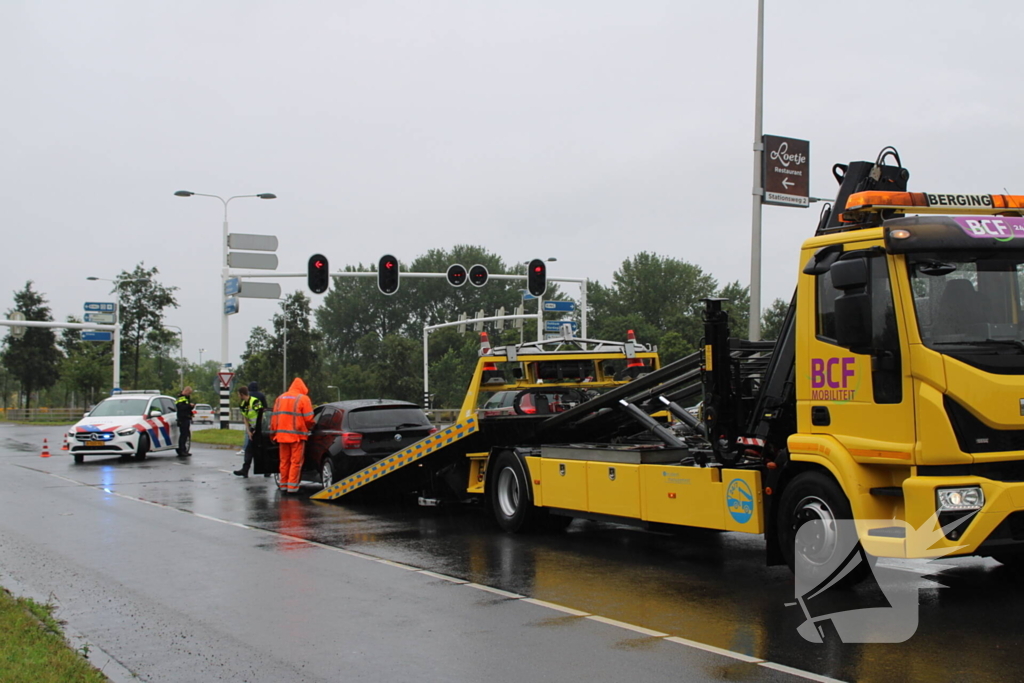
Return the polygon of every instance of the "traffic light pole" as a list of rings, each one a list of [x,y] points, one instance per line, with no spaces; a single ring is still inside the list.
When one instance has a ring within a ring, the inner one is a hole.
[[[580,303],[581,323],[581,334],[582,338],[588,338],[587,301],[587,278],[547,277],[548,282],[574,283],[580,285],[581,297]],[[276,273],[267,273],[234,274],[241,279],[308,277],[308,273]],[[366,277],[377,278],[377,272],[347,272],[339,271],[330,273],[331,278],[358,277]],[[440,278],[447,279],[447,273],[435,273],[403,272],[399,277],[432,278]],[[525,281],[528,277],[524,275],[489,274],[488,279],[499,280],[512,280]],[[528,319],[537,318],[539,328],[543,328],[543,307],[541,302],[537,315],[524,316]],[[540,330],[538,340],[542,340],[543,332]]]

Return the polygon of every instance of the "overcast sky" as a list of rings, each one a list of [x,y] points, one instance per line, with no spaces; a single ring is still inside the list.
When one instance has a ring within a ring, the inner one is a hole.
[[[109,301],[109,283],[87,282],[86,276],[110,277],[141,262],[159,268],[162,283],[177,286],[180,305],[166,320],[183,328],[187,358],[217,358],[220,346],[221,202],[206,197],[174,198],[177,189],[227,196],[273,191],[277,200],[238,199],[228,207],[231,232],[278,235],[281,272],[302,271],[310,254],[322,251],[334,266],[374,262],[388,251],[408,262],[432,248],[478,243],[512,261],[556,257],[549,274],[596,279],[606,284],[623,259],[644,250],[695,262],[723,282],[749,280],[756,20],[756,0],[686,1],[565,0],[364,2],[333,0],[175,2],[4,0],[0,34],[5,96],[0,132],[4,266],[0,273],[0,308],[6,311],[29,278],[49,299],[55,319],[82,314],[83,301]],[[832,164],[874,158],[885,144],[897,146],[916,190],[1024,193],[1020,26],[1024,23],[1024,3],[768,0],[766,11],[764,132],[811,141],[811,195],[833,197]],[[793,293],[799,244],[813,232],[820,204],[808,209],[764,207],[763,304]],[[237,362],[252,326],[267,324],[278,302],[246,299],[231,321],[231,361]],[[304,279],[280,279],[284,292],[305,289]]]

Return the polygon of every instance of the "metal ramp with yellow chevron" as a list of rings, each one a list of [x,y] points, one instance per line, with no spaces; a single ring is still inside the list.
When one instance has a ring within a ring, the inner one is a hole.
[[[311,496],[312,499],[329,500],[340,498],[366,485],[379,480],[411,464],[442,451],[447,451],[451,455],[464,455],[465,448],[452,448],[453,444],[462,441],[480,429],[477,417],[469,417],[421,440],[400,451],[380,460]]]

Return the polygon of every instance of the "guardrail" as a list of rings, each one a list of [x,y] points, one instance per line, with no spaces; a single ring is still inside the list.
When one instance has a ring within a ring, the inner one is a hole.
[[[9,408],[5,410],[0,408],[0,414],[4,420],[22,422],[45,421],[66,421],[70,424],[79,421],[87,410],[83,408],[35,408],[25,409]]]

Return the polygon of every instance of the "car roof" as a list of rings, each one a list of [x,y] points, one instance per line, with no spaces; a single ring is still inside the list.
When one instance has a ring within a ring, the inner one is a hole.
[[[356,399],[352,400],[347,400],[330,402],[323,405],[343,410],[352,410],[370,407],[378,407],[382,406],[387,407],[420,409],[420,405],[404,401],[388,399]]]
[[[128,394],[120,394],[104,398],[101,402],[109,401],[133,399],[137,399],[141,398],[145,399],[154,398],[169,398],[174,401],[173,397],[161,394],[156,394],[130,393]]]

